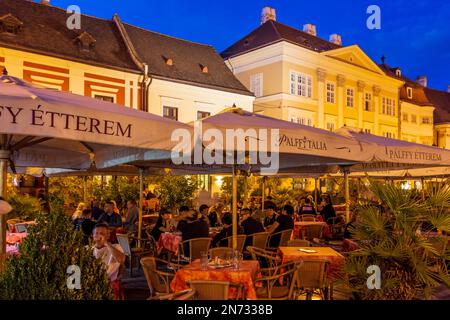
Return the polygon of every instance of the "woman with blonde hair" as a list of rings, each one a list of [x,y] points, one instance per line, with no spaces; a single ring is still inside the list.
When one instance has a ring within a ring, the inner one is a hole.
[[[81,217],[84,210],[88,208],[87,207],[85,203],[81,202],[80,202],[77,207],[75,211],[72,216],[72,220],[75,220],[80,218]]]

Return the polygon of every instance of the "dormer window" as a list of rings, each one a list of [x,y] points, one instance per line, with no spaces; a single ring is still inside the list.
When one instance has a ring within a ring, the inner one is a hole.
[[[174,65],[172,64],[174,63],[172,58],[170,58],[163,56],[164,62],[165,60],[166,65],[170,66]]]
[[[407,96],[410,100],[411,99],[413,98],[413,91],[411,87],[407,87]]]
[[[200,66],[202,73],[209,73],[208,67],[201,64],[200,65]]]
[[[79,45],[82,50],[86,51],[90,51],[95,45],[96,41],[94,37],[87,32],[85,31],[79,35],[75,40]]]
[[[7,14],[1,17],[0,18],[0,33],[5,34],[17,35],[23,25],[22,21],[21,21],[17,18],[11,14]]]
[[[401,71],[401,69],[397,68],[395,72],[397,77],[401,77],[402,76]]]

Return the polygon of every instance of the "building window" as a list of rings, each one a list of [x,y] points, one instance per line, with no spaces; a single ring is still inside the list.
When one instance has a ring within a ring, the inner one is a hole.
[[[383,114],[391,116],[395,116],[395,100],[390,98],[384,97],[383,96],[382,103],[382,112]]]
[[[354,89],[352,88],[347,88],[346,91],[346,106],[349,107],[354,107]]]
[[[197,112],[197,120],[199,120],[210,116],[211,114],[210,112],[198,111]]]
[[[407,97],[410,99],[414,98],[413,97],[413,93],[412,88],[408,87],[407,90]]]
[[[335,129],[335,124],[331,122],[328,122],[327,125],[327,130],[332,131],[336,130]]]
[[[387,138],[394,139],[395,139],[395,134],[391,132],[383,132],[383,136]]]
[[[412,114],[411,117],[411,122],[413,123],[417,123],[417,115]]]
[[[115,102],[114,99],[115,98],[111,96],[97,95],[98,94],[94,95],[94,98],[100,100],[113,103]]]
[[[291,94],[310,98],[312,97],[312,80],[311,76],[307,76],[307,75],[294,72],[291,72],[290,83],[291,81]]]
[[[327,85],[327,103],[335,103],[335,84],[330,82],[327,82],[326,87]]]
[[[291,122],[297,123],[303,125],[312,126],[312,119],[308,118],[291,117]]]
[[[257,73],[259,74],[252,75],[250,78],[250,91],[257,97],[261,97],[263,94],[263,74],[261,73]]]
[[[372,111],[372,94],[370,93],[365,93],[365,97],[364,108],[365,111]]]
[[[402,121],[408,122],[409,121],[408,118],[409,118],[407,113],[403,113],[402,119],[404,120]]]
[[[164,106],[163,109],[163,117],[168,118],[173,120],[178,121],[178,108],[174,107]]]
[[[371,130],[369,129],[364,129],[364,133],[369,134],[371,133]]]
[[[422,124],[430,124],[431,122],[429,117],[423,117],[422,120]]]

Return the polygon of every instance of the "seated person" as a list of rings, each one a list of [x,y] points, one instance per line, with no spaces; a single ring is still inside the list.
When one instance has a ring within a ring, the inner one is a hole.
[[[105,203],[105,213],[99,218],[98,223],[105,223],[111,228],[115,228],[122,227],[122,220],[121,215],[115,212],[114,213],[115,205],[112,201]]]
[[[218,234],[216,234],[212,240],[211,245],[213,247],[219,246],[222,247],[228,247],[228,240],[225,238],[232,237],[233,233],[233,229],[232,227],[233,221],[232,214],[230,213],[225,213],[222,218],[223,228]],[[238,230],[238,234],[239,234],[243,233],[242,232],[239,227]]]
[[[333,206],[331,202],[331,198],[328,196],[326,197],[324,197],[322,201],[322,209],[320,213],[323,218],[323,220],[329,224],[333,224],[332,223],[331,221],[327,221],[331,218],[335,218],[336,216],[336,214]]]
[[[275,223],[276,219],[276,206],[273,205],[269,205],[265,210],[266,212],[266,216],[263,224],[265,228],[269,227]]]
[[[94,221],[98,221],[99,218],[104,214],[104,210],[100,207],[100,205],[99,201],[95,200],[94,200],[92,204],[92,217]]]
[[[306,198],[305,200],[304,198],[304,205],[301,206],[299,214],[300,216],[304,214],[307,214],[316,215],[316,211],[314,207],[311,202],[311,200],[310,198]]]
[[[171,232],[172,230],[172,226],[170,222],[171,218],[171,212],[166,209],[161,209],[158,219],[155,225],[150,234],[152,235],[156,242],[157,241],[158,241],[161,234],[162,233],[167,232]]]
[[[188,211],[186,218],[186,223],[182,225],[181,229],[182,235],[182,242],[192,239],[199,238],[209,238],[209,228],[208,224],[204,221],[197,219],[197,212],[192,209]],[[185,243],[183,248],[184,252],[184,256],[188,257],[190,255],[189,248],[189,244]],[[178,226],[180,227],[180,222]]]
[[[94,245],[93,252],[95,258],[100,259],[105,265],[110,282],[110,284],[114,291],[116,298],[120,298],[120,278],[119,280],[121,266],[125,263],[125,255],[120,245],[116,244],[112,244],[108,242],[109,234],[109,229],[107,224],[103,223],[98,223],[95,227],[93,234]]]
[[[294,229],[294,222],[292,217],[294,213],[294,208],[290,205],[285,205],[283,208],[282,213],[278,216],[276,221],[273,225],[266,229],[266,231],[272,234],[278,233],[285,230]],[[270,238],[270,247],[278,247],[281,239],[280,235],[277,235]]]
[[[263,224],[252,216],[252,212],[250,208],[245,208],[241,210],[241,226],[243,230],[244,234],[248,235],[247,236],[245,244],[245,248],[247,246],[252,245],[252,239],[250,236],[256,233],[263,232],[265,231]]]
[[[136,222],[137,223],[139,219],[139,209],[135,200],[133,199],[132,199],[127,201],[127,212],[126,219],[124,223],[124,228],[127,233],[135,233],[137,230]]]
[[[208,213],[209,209],[208,205],[204,204],[202,204],[199,208],[200,218],[198,219],[206,221],[211,228],[211,224],[209,220]]]
[[[175,221],[176,230],[182,232],[182,230],[187,223],[188,223],[188,219],[187,219],[190,210],[188,206],[181,206],[179,209],[179,214]]]

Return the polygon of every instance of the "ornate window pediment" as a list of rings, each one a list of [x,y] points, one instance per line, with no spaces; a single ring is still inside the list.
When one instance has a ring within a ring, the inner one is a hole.
[[[9,13],[0,17],[0,33],[5,34],[10,34],[14,35],[18,33],[22,27],[23,26],[23,22],[13,15]]]
[[[93,36],[88,33],[88,32],[85,31],[81,33],[75,40],[79,45],[82,50],[84,50],[88,51],[92,49],[95,46],[96,40]]]

